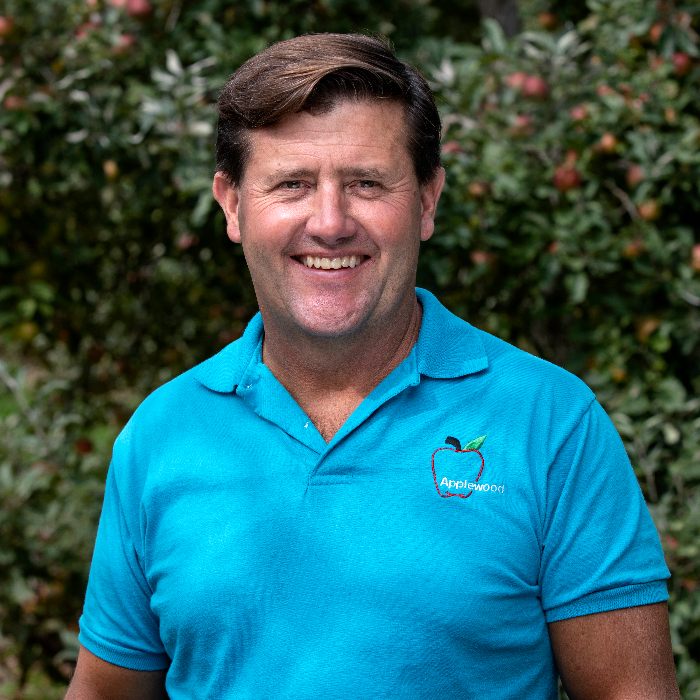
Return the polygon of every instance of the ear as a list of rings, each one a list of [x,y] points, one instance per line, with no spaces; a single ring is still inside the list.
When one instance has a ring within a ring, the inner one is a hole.
[[[227,177],[221,172],[216,172],[214,177],[212,189],[214,197],[223,210],[226,220],[226,228],[227,234],[230,240],[235,243],[241,243],[238,208],[239,206],[239,189],[237,185],[232,185]]]
[[[433,235],[434,229],[434,220],[438,203],[445,181],[445,169],[440,166],[429,182],[421,186],[421,216],[420,237],[421,241],[426,241]]]

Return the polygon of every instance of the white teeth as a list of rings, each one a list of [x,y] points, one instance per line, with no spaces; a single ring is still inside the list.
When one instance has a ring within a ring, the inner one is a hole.
[[[353,268],[360,264],[360,256],[345,256],[341,258],[330,258],[307,255],[303,257],[302,263],[307,267],[326,270],[330,269]]]

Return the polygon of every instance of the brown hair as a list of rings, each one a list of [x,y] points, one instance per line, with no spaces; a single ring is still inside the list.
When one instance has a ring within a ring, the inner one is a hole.
[[[391,99],[405,107],[408,146],[418,181],[423,185],[432,177],[440,164],[440,119],[430,88],[416,69],[398,59],[384,40],[360,34],[329,34],[305,35],[277,43],[249,59],[229,78],[219,97],[216,148],[216,166],[234,185],[240,182],[250,152],[249,130],[273,125],[289,115],[303,111],[322,113],[329,110],[340,100]]]

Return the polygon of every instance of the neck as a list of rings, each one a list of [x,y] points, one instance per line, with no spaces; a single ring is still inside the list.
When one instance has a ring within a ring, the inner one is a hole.
[[[324,338],[292,337],[287,333],[278,333],[266,327],[263,348],[263,361],[303,408],[325,438],[329,439],[363,399],[409,354],[418,337],[422,315],[421,306],[414,296],[411,308],[401,315],[403,322],[392,323],[390,327],[379,328],[373,333],[364,332],[356,337]]]

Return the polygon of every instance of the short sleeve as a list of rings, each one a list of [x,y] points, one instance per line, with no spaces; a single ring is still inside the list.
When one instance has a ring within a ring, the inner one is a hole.
[[[542,604],[548,622],[594,613],[664,601],[668,598],[666,580],[670,575],[665,563],[658,535],[621,440],[611,421],[597,401],[593,401],[560,448],[549,470],[540,577]]]
[[[80,621],[79,642],[98,657],[113,664],[135,670],[148,671],[166,669],[170,662],[159,637],[158,622],[150,607],[151,591],[143,572],[142,560],[137,551],[138,523],[129,523],[124,510],[113,462],[108,473],[104,500],[90,572],[84,608]]]

